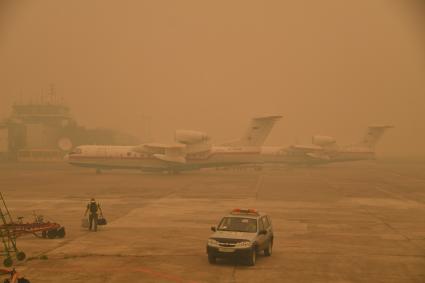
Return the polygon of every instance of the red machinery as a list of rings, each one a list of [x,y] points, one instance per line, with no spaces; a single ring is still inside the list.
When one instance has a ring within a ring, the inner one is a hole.
[[[35,215],[35,221],[31,223],[23,223],[22,217],[18,218],[18,222],[13,221],[2,194],[0,193],[0,240],[2,241],[4,249],[0,251],[0,255],[6,256],[3,263],[7,268],[13,265],[12,255],[19,261],[23,261],[26,257],[25,253],[18,250],[16,243],[16,238],[26,234],[32,234],[38,237],[53,239],[54,238],[63,238],[65,235],[65,228],[58,224],[59,223],[44,222],[43,217]]]
[[[28,234],[32,234],[38,237],[53,239],[54,238],[63,238],[65,235],[65,228],[60,226],[62,225],[57,223],[45,222],[35,222],[31,223],[12,223],[0,225],[0,229],[5,229],[9,230],[11,235],[12,235],[16,238],[20,236]]]
[[[10,279],[5,279],[4,282],[7,283],[30,283],[30,281],[22,277],[19,277],[19,275],[16,271],[15,269],[10,270],[6,270],[0,269],[0,275],[9,275],[10,277]]]

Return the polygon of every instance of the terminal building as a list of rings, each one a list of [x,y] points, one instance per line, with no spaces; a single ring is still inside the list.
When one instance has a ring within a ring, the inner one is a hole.
[[[10,117],[0,123],[0,160],[35,161],[58,161],[63,160],[64,155],[74,147],[83,144],[119,144],[123,145],[136,144],[139,142],[137,138],[108,129],[88,129],[78,125],[71,115],[69,107],[58,101],[54,96],[46,102],[36,102],[15,104],[12,108],[12,113]]]

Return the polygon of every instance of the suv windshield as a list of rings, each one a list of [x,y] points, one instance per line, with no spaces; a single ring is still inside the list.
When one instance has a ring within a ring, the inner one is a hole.
[[[229,231],[246,232],[253,233],[257,232],[257,220],[252,218],[234,217],[224,217],[220,223],[218,229],[218,230],[223,231]]]

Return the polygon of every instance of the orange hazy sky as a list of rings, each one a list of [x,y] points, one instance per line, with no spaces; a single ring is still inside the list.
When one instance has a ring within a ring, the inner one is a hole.
[[[206,130],[217,142],[239,137],[250,117],[265,114],[280,114],[284,116],[266,143],[272,145],[308,142],[312,134],[330,134],[343,144],[360,140],[367,125],[387,123],[397,126],[381,141],[378,153],[382,155],[425,155],[425,1],[369,0],[280,1],[173,1],[51,0],[29,1],[0,0],[0,118],[8,117],[13,101],[40,97],[47,92],[50,84],[54,84],[57,92],[69,105],[79,123],[91,127],[108,127],[121,129],[142,138],[144,119],[150,117],[153,137],[160,142],[172,140],[174,128]]]

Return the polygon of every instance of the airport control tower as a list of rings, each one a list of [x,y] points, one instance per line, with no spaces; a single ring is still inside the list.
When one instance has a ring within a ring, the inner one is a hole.
[[[126,135],[110,129],[86,129],[85,127],[79,126],[71,114],[69,107],[64,104],[63,100],[56,96],[52,87],[50,93],[46,96],[35,101],[17,103],[12,106],[12,113],[9,118],[0,123],[0,160],[37,161],[57,161],[62,160],[64,155],[75,146],[83,144],[137,144],[138,140],[130,135]]]
[[[74,128],[77,124],[71,116],[69,109],[54,93],[53,87],[48,95],[35,102],[33,101],[26,103],[16,103],[12,108],[12,113],[9,119],[3,125],[0,136],[8,136],[8,144],[9,156],[14,156],[19,160],[37,160],[46,161],[61,160],[65,152],[73,148],[73,143],[70,129]],[[7,128],[7,135],[5,133]]]

